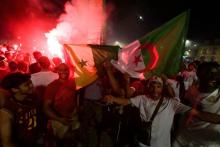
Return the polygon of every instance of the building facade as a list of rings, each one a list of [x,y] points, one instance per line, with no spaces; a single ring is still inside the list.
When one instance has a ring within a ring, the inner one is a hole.
[[[194,59],[196,59],[202,61],[214,61],[219,63],[220,65],[220,45],[200,45],[194,52]]]

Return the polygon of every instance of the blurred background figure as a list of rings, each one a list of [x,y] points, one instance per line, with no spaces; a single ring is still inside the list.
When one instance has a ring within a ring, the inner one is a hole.
[[[39,57],[42,57],[42,53],[39,51],[35,51],[32,53],[35,60],[35,62],[39,62],[37,61],[41,58]]]
[[[55,66],[55,67],[62,63],[62,59],[58,57],[53,57],[52,60]]]
[[[16,62],[14,61],[10,61],[8,65],[9,69],[9,72],[12,73],[17,72],[18,66]]]

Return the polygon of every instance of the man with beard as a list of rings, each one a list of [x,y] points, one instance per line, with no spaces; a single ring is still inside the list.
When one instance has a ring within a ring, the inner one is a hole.
[[[151,130],[151,137],[150,141],[149,146],[153,147],[160,147],[162,146],[167,147],[171,147],[170,136],[174,115],[177,113],[185,113],[190,114],[195,117],[201,120],[213,123],[220,123],[220,116],[212,113],[205,112],[199,111],[183,104],[177,99],[170,97],[168,92],[166,90],[166,85],[162,78],[158,76],[154,76],[149,79],[147,86],[147,91],[148,91],[146,95],[139,95],[129,99],[117,97],[110,95],[106,95],[105,100],[109,103],[115,103],[123,105],[127,105],[130,104],[138,108],[139,108],[141,120],[145,123],[150,121],[152,123]],[[146,147],[148,146],[145,142],[145,140],[139,140],[143,138],[140,134],[137,138],[137,147]],[[153,120],[152,121],[152,116],[155,116]],[[157,111],[155,110],[159,111],[157,113],[153,113]]]
[[[43,146],[42,137],[42,128],[40,117],[41,116],[39,108],[40,108],[37,96],[33,92],[33,85],[30,79],[30,75],[19,73],[13,73],[6,76],[2,81],[1,86],[10,93],[4,100],[3,105],[0,110],[0,130],[1,142],[3,147],[38,147]]]

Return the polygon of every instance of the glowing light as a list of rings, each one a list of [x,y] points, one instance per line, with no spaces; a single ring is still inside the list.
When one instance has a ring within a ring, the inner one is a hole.
[[[16,44],[13,45],[14,50],[17,50],[19,46]]]
[[[57,56],[61,58],[63,58],[63,56],[62,49],[63,49],[62,45],[61,45],[56,37],[57,36],[53,36],[53,33],[47,33],[49,34],[45,34],[47,38],[48,49],[49,51],[52,55],[53,56]]]
[[[115,41],[114,44],[115,45],[122,47],[124,46],[124,43],[123,43],[119,41]]]
[[[191,41],[190,40],[186,40],[185,42],[185,46],[188,47],[191,45]]]
[[[7,50],[7,48],[6,47],[2,47],[1,50],[2,52],[6,52]]]
[[[140,15],[139,18],[139,20],[143,21],[144,17],[143,19],[143,16]]]
[[[42,48],[41,53],[45,54],[45,50],[43,49]]]
[[[48,38],[47,39],[48,49],[52,56],[57,56],[61,58],[63,58],[63,52],[62,54],[63,44],[100,44],[101,42],[101,37],[103,33],[102,33],[105,22],[105,14],[103,11],[103,0],[78,0],[74,1],[72,0],[72,2],[67,2],[65,5],[65,14],[61,15],[60,19],[59,17],[59,22],[56,27],[44,35]]]
[[[185,56],[189,56],[190,54],[190,52],[189,51],[185,51],[184,54]]]
[[[116,45],[120,45],[120,42],[119,41],[115,41],[114,45],[115,44]]]

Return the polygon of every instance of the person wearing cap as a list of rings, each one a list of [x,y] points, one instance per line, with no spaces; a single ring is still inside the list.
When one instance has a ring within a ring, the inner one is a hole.
[[[41,123],[41,119],[42,114],[40,108],[40,104],[37,97],[33,92],[33,85],[30,79],[30,75],[19,73],[11,73],[4,77],[1,83],[1,87],[9,93],[5,98],[0,109],[0,138],[1,142],[0,146],[7,147],[39,147],[44,145],[42,140],[43,136],[43,129]]]
[[[147,90],[147,94],[143,95],[139,95],[135,97],[129,99],[117,97],[110,95],[105,96],[105,100],[109,103],[116,103],[122,105],[128,105],[130,104],[138,108],[139,108],[141,120],[145,122],[149,121],[155,109],[155,108],[162,97],[162,102],[156,115],[152,123],[152,125],[151,132],[152,130],[151,137],[150,146],[153,147],[159,147],[163,146],[166,147],[170,147],[171,145],[171,141],[170,134],[175,113],[189,113],[194,116],[201,120],[210,122],[215,123],[220,123],[220,116],[218,115],[206,112],[199,111],[183,104],[177,99],[175,98],[170,97],[169,92],[165,91],[167,90],[165,82],[163,81],[161,77],[157,76],[152,76],[154,77],[149,78],[147,86],[148,92]],[[138,140],[137,141],[137,146],[140,147],[145,147],[148,146],[144,144]]]

